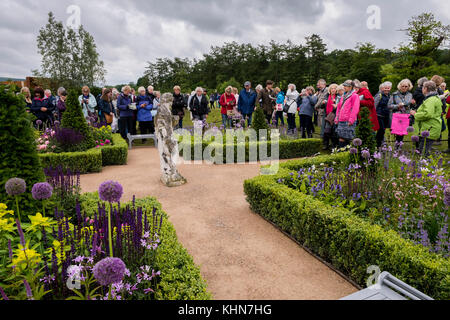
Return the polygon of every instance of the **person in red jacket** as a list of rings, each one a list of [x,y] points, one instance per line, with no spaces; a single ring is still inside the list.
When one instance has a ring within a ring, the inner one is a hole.
[[[355,85],[355,89],[357,93],[360,98],[360,104],[361,108],[364,107],[368,108],[370,112],[370,119],[373,125],[373,131],[377,132],[380,128],[378,120],[377,112],[376,111],[374,98],[368,89],[362,86],[360,81],[358,80],[354,81]]]
[[[230,86],[226,88],[225,92],[221,97],[219,102],[221,106],[222,121],[224,128],[227,128],[227,125],[229,125],[229,128],[232,128],[232,117],[234,108],[236,105],[236,98],[232,91],[234,89]]]

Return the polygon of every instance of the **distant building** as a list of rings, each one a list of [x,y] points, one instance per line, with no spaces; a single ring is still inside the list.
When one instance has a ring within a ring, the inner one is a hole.
[[[52,82],[49,79],[33,77],[26,77],[26,79],[16,79],[12,78],[0,77],[0,85],[11,85],[13,84],[19,88],[26,87],[33,89],[39,86],[43,86],[45,87],[48,85],[45,85]]]

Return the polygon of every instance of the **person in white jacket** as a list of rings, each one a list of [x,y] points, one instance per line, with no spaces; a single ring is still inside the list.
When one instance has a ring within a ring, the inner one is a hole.
[[[83,113],[85,118],[87,118],[93,116],[97,117],[96,112],[97,102],[95,97],[90,92],[90,90],[88,86],[84,86],[82,89],[82,94],[79,98],[79,102],[82,107]]]
[[[300,95],[298,91],[296,89],[296,85],[294,84],[289,84],[288,89],[286,96],[285,105],[289,108],[287,113],[288,117],[288,134],[292,134],[295,132],[296,126],[296,115],[298,106],[297,105],[297,99],[298,99]]]

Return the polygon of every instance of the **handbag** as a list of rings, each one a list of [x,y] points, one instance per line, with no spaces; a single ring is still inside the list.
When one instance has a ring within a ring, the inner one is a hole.
[[[105,113],[104,115],[107,123],[109,125],[113,123],[114,117],[109,114]]]
[[[404,114],[394,113],[392,116],[391,130],[391,134],[397,135],[400,136],[407,136],[408,134],[407,129],[410,123],[409,114]]]
[[[227,116],[229,117],[233,117],[234,113],[234,111],[232,110],[227,110]]]
[[[283,104],[276,104],[276,109],[278,112],[283,111],[284,111],[284,109]]]

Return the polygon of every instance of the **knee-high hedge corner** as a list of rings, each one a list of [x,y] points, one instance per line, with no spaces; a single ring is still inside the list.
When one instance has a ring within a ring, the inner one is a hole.
[[[103,166],[118,165],[127,165],[128,150],[128,146],[125,140],[119,134],[114,134],[112,140],[112,145],[101,147],[103,148],[95,148],[82,152],[58,153],[60,154],[53,153],[41,154],[39,155],[42,167],[44,168],[61,166],[66,169],[69,169],[75,172],[78,171],[82,174],[101,172]]]
[[[436,299],[450,299],[450,261],[437,255],[431,253],[425,248],[402,238],[395,231],[387,231],[356,216],[346,209],[334,208],[310,196],[276,182],[280,179],[291,179],[290,172],[315,165],[346,164],[349,160],[347,154],[340,154],[335,156],[324,156],[281,164],[278,174],[271,176],[260,176],[244,182],[245,193],[253,211],[268,219],[319,256],[329,262],[339,270],[364,287],[368,277],[367,268],[372,265],[379,266],[382,271],[387,271],[414,287]]]
[[[279,140],[279,159],[292,159],[304,157],[309,157],[319,153],[322,147],[322,141],[319,139],[300,139],[296,140]],[[258,161],[267,159],[263,158],[266,156],[265,152],[261,152],[261,146],[262,142],[247,142],[245,143],[236,143],[232,145],[224,143],[222,152],[223,158],[223,163],[227,163],[227,149],[231,147],[234,151],[234,162],[237,162],[240,147],[245,147],[245,160],[246,162],[250,161],[250,152],[253,148],[258,150]],[[186,146],[185,148],[186,141],[182,141],[179,145],[180,155],[186,160],[195,160],[195,150],[201,148],[203,155],[207,147],[212,148],[212,156],[215,156],[215,149],[213,149],[216,142],[210,141],[195,142],[193,137],[190,146],[191,154],[189,155],[185,154]],[[267,141],[267,157],[271,157],[271,153],[272,149],[271,145],[271,141]]]
[[[157,214],[163,216],[163,222],[160,236],[161,240],[161,244],[158,249],[157,254],[153,268],[161,271],[161,280],[159,284],[156,298],[159,300],[211,300],[211,295],[207,290],[207,285],[201,275],[199,267],[196,266],[192,258],[187,251],[178,240],[174,226],[169,222],[167,214],[163,211],[161,205],[156,198],[150,197],[135,200],[136,207],[141,207],[151,215],[153,208],[157,208]],[[95,210],[98,206],[99,198],[97,192],[82,195],[80,202],[82,209],[87,215],[94,214]],[[123,206],[132,205],[132,203],[127,203]]]

